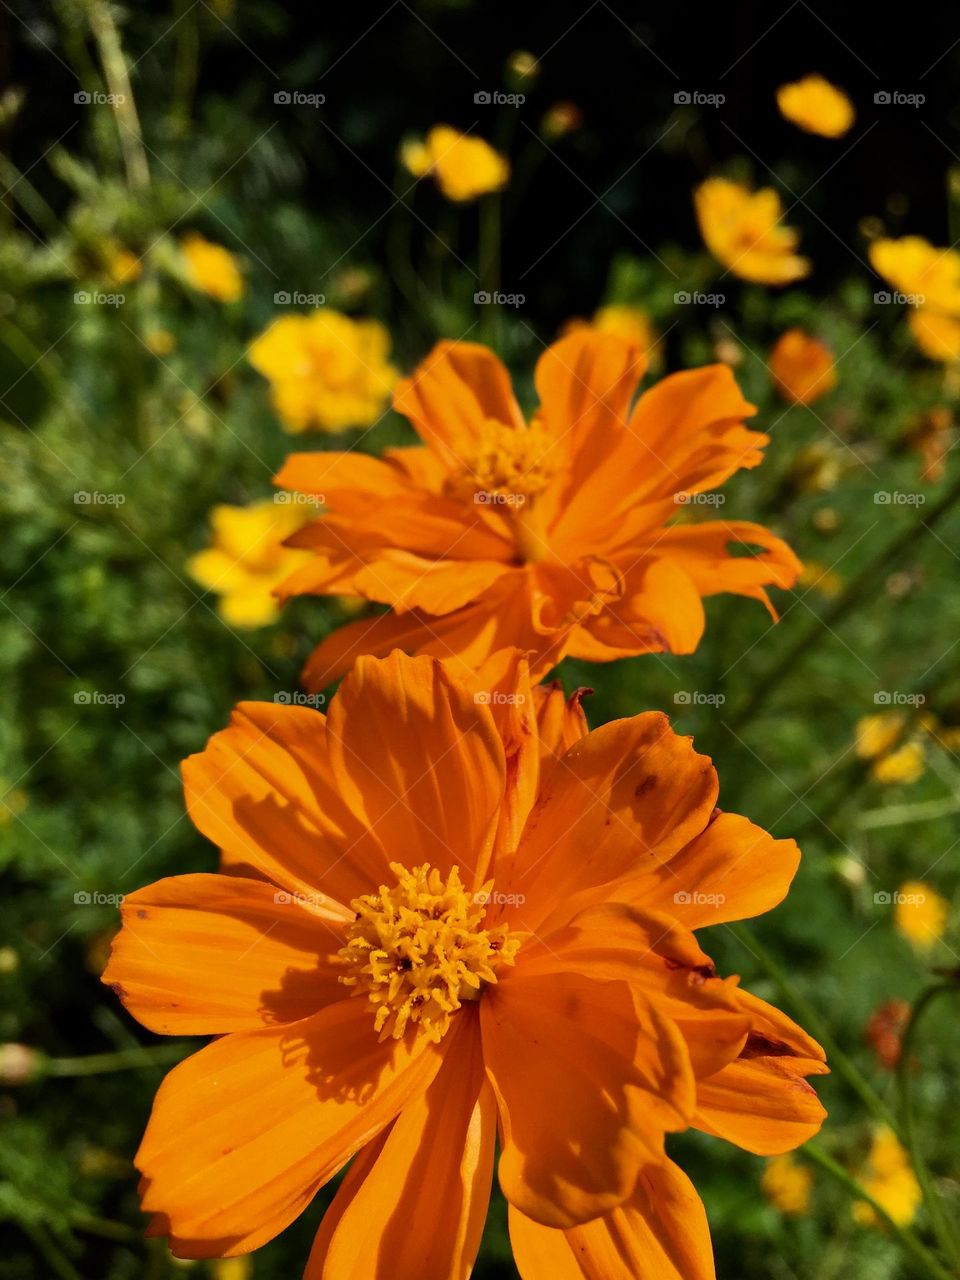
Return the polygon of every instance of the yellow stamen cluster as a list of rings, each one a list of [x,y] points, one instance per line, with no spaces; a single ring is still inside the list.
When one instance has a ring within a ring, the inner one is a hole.
[[[465,470],[464,481],[473,491],[514,497],[522,500],[534,498],[548,486],[556,469],[554,441],[535,417],[527,427],[516,427],[491,419],[484,421],[475,443],[472,454],[462,459]]]
[[[464,887],[455,866],[444,880],[439,870],[427,864],[408,870],[398,863],[390,863],[398,882],[392,887],[381,885],[378,892],[353,899],[351,906],[357,917],[347,932],[348,941],[338,954],[348,970],[339,980],[355,989],[351,994],[367,994],[376,1011],[374,1025],[381,1039],[402,1037],[409,1024],[416,1023],[432,1041],[439,1041],[448,1027],[451,1016],[465,1000],[477,1000],[486,984],[497,983],[497,966],[513,963],[521,940],[510,937],[507,925],[482,929],[492,882],[473,894]]]

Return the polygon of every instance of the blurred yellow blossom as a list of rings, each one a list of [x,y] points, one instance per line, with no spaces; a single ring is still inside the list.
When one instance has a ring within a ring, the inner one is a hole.
[[[411,174],[418,178],[433,174],[444,196],[454,202],[464,202],[503,188],[509,179],[510,168],[507,160],[482,139],[463,134],[449,126],[441,124],[433,127],[422,141],[406,141],[401,148],[401,161]]]
[[[928,358],[945,363],[949,363],[960,359],[960,319],[927,306],[910,310],[907,320],[908,326],[917,345]]]
[[[809,1211],[813,1180],[812,1171],[805,1165],[800,1163],[789,1153],[768,1160],[761,1178],[761,1185],[764,1195],[779,1212],[786,1215],[798,1215]]]
[[[824,596],[829,599],[835,598],[843,591],[843,580],[840,575],[817,561],[807,560],[804,564],[798,582],[799,586],[819,591]]]
[[[220,594],[219,613],[233,627],[254,628],[267,625],[276,620],[281,608],[272,593],[272,588],[311,557],[311,553],[282,546],[282,542],[316,514],[315,506],[307,503],[283,503],[268,499],[246,506],[218,505],[211,510],[212,545],[191,557],[187,564],[188,573],[205,588]]]
[[[874,780],[888,785],[913,783],[923,774],[925,757],[923,743],[915,737],[901,743],[906,724],[904,716],[896,712],[882,712],[861,718],[856,725],[856,752],[859,758],[871,761],[870,773]]]
[[[387,329],[375,320],[357,320],[325,307],[306,315],[287,315],[275,321],[251,345],[247,354],[253,367],[270,381],[272,402],[284,426],[291,432],[301,432],[311,428],[330,432],[373,424],[383,412],[399,373],[389,361],[390,341]]]
[[[832,390],[837,385],[837,375],[832,352],[826,344],[799,328],[793,328],[783,333],[775,344],[769,360],[769,368],[779,393],[786,401],[801,404],[811,404]]]
[[[181,244],[187,278],[194,288],[221,302],[234,302],[244,295],[244,283],[233,255],[224,247],[209,241],[197,233],[191,232],[183,237]]]
[[[115,242],[111,242],[106,248],[105,256],[107,274],[112,284],[120,285],[134,282],[142,275],[141,260],[128,249]]]
[[[859,1176],[859,1180],[865,1189],[899,1226],[907,1226],[912,1222],[922,1198],[921,1190],[910,1163],[907,1153],[889,1128],[881,1127],[875,1132],[867,1161]],[[862,1225],[878,1225],[878,1216],[871,1206],[863,1201],[855,1201],[852,1207],[853,1218]]]
[[[710,178],[697,188],[694,195],[696,215],[705,244],[714,257],[736,275],[753,282],[777,285],[786,284],[806,276],[810,269],[809,261],[795,253],[799,237],[796,231],[782,224],[783,213],[779,194],[770,187],[754,192],[741,184],[722,178]]]
[[[152,329],[145,334],[145,342],[150,351],[159,358],[170,354],[176,348],[176,338],[170,331],[163,329]]]
[[[6,791],[0,804],[0,826],[5,825],[17,817],[27,807],[28,799],[26,792],[16,786]]]
[[[796,454],[791,469],[795,483],[804,492],[825,492],[835,488],[839,481],[843,470],[842,461],[836,450],[829,443],[818,442],[799,449]]]
[[[855,116],[852,104],[846,94],[818,74],[811,74],[795,82],[783,85],[777,90],[776,99],[780,112],[786,119],[808,132],[831,138],[838,138],[847,132],[853,124]]]
[[[953,249],[939,249],[920,236],[907,236],[899,239],[879,238],[871,243],[868,251],[871,264],[882,277],[907,299],[916,299],[911,305],[926,306],[951,315],[960,315],[960,252]]]
[[[253,1262],[249,1255],[241,1256],[216,1260],[212,1262],[214,1280],[251,1280],[253,1274]]]
[[[910,880],[901,885],[895,897],[894,922],[897,929],[914,945],[922,949],[929,948],[943,936],[949,915],[949,903],[922,880]]]

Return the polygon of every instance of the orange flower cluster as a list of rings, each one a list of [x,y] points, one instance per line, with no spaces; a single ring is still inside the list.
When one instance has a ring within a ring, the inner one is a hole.
[[[784,1014],[719,973],[694,934],[699,927],[756,916],[782,900],[799,864],[798,848],[719,808],[714,765],[654,711],[588,730],[578,699],[537,681],[566,654],[598,662],[655,651],[693,652],[704,633],[703,597],[725,591],[769,603],[766,587],[793,585],[801,566],[785,543],[758,524],[701,517],[730,475],[760,463],[768,438],[745,425],[753,411],[724,364],[672,375],[636,396],[644,359],[634,340],[594,326],[573,332],[548,350],[536,367],[537,410],[523,414],[502,364],[483,346],[443,343],[395,390],[395,407],[411,421],[422,443],[373,457],[350,451],[293,455],[277,479],[325,508],[286,539],[297,561],[279,594],[336,594],[388,606],[387,612],[351,623],[320,643],[303,677],[313,691],[347,673],[326,715],[310,706],[247,702],[183,769],[187,808],[197,828],[221,850],[219,872],[171,877],[129,895],[104,979],[142,1024],[159,1033],[216,1037],[163,1081],[136,1162],[151,1235],[165,1235],[180,1258],[246,1255],[282,1231],[336,1173],[349,1166],[316,1236],[305,1279],[444,1280],[469,1276],[483,1231],[499,1140],[499,1183],[509,1205],[511,1242],[522,1277],[714,1279],[707,1217],[692,1184],[665,1152],[666,1136],[692,1127],[765,1157],[789,1152],[817,1131],[825,1113],[805,1077],[826,1072],[823,1050]]]

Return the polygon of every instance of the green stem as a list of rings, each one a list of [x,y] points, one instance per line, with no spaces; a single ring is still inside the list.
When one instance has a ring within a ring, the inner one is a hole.
[[[753,692],[731,717],[730,724],[735,733],[764,706],[778,686],[807,659],[817,642],[832,630],[872,590],[876,583],[899,558],[902,553],[925,529],[929,530],[942,519],[960,499],[960,480],[959,478],[925,516],[919,513],[909,527],[893,538],[870,560],[840,599],[820,617],[813,618],[791,646],[785,648],[780,659],[766,675],[761,674],[753,684]]]
[[[911,1229],[899,1225],[870,1193],[836,1161],[812,1141],[800,1148],[798,1154],[806,1157],[832,1175],[853,1196],[868,1204],[896,1238],[902,1247],[918,1264],[922,1265],[932,1280],[956,1280],[956,1276],[945,1269],[933,1253],[925,1247]]]
[[[86,0],[86,11],[91,30],[97,42],[107,84],[115,100],[115,111],[120,130],[120,140],[129,187],[134,190],[142,190],[149,185],[150,177],[140,124],[127,67],[118,33],[109,6],[100,0]]]
[[[478,272],[481,290],[489,294],[491,299],[483,319],[482,330],[486,333],[488,344],[496,349],[498,345],[499,327],[499,310],[492,300],[500,287],[501,221],[501,198],[499,194],[491,194],[481,198],[479,214],[480,223]]]
[[[934,985],[926,989],[915,1002],[902,1038],[900,1057],[897,1068],[897,1078],[902,1107],[904,1143],[909,1154],[924,1196],[933,1229],[940,1243],[960,1270],[960,1244],[955,1227],[944,1210],[940,1195],[934,1185],[928,1167],[919,1150],[910,1064],[919,1024],[923,1014],[941,994],[960,993],[960,985],[951,982]]]
[[[44,1073],[49,1076],[60,1077],[82,1077],[141,1067],[161,1066],[182,1060],[188,1048],[182,1041],[151,1047],[140,1047],[80,1057],[49,1059],[45,1064]]]
[[[69,1260],[48,1236],[41,1225],[35,1222],[21,1222],[23,1229],[33,1242],[34,1246],[43,1257],[50,1269],[50,1273],[60,1280],[83,1280],[80,1275]]]
[[[752,952],[780,987],[784,995],[796,1012],[802,1024],[823,1046],[832,1070],[836,1071],[856,1093],[874,1118],[898,1133],[900,1125],[887,1106],[848,1056],[837,1043],[825,1019],[800,993],[784,972],[778,961],[756,938],[752,931],[743,922],[726,926],[748,950]]]

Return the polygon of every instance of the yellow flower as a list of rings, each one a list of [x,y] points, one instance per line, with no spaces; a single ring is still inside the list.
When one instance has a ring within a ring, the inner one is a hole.
[[[408,141],[401,147],[401,162],[417,179],[432,173],[444,195],[452,201],[464,202],[503,188],[509,179],[510,171],[509,162],[482,139],[462,134],[447,125],[436,125],[429,131],[424,141]]]
[[[882,1126],[875,1132],[867,1161],[859,1176],[860,1183],[899,1226],[907,1226],[912,1222],[922,1198],[921,1190],[909,1161],[907,1154],[892,1131]],[[878,1216],[870,1205],[862,1201],[855,1201],[852,1207],[853,1218],[862,1225],[878,1225]]]
[[[170,331],[160,328],[149,330],[145,336],[145,342],[150,351],[158,357],[163,357],[170,354],[176,348],[176,338]]]
[[[798,232],[780,223],[783,215],[779,194],[774,189],[765,188],[755,192],[740,184],[723,178],[710,178],[694,191],[695,209],[704,242],[714,257],[735,274],[749,281],[777,285],[786,284],[806,276],[810,269],[810,261],[797,255]]]
[[[187,278],[194,288],[221,302],[234,302],[244,295],[244,283],[232,254],[224,247],[208,241],[197,233],[191,232],[184,237],[181,243]]]
[[[920,236],[907,236],[899,239],[880,238],[872,242],[868,251],[872,266],[897,291],[905,295],[912,305],[930,307],[939,312],[960,317],[960,252],[953,249],[939,249]]]
[[[922,949],[929,948],[944,935],[949,913],[949,903],[922,881],[910,880],[901,885],[895,897],[894,923],[897,929],[914,945]]]
[[[115,242],[111,242],[106,248],[106,267],[108,276],[111,283],[119,285],[135,282],[140,277],[142,270],[140,259],[128,249]]]
[[[769,367],[778,390],[783,398],[790,403],[811,404],[833,389],[838,381],[832,352],[826,344],[799,328],[792,328],[781,335],[771,353]]]
[[[399,373],[389,362],[390,339],[387,329],[375,320],[356,320],[330,309],[319,309],[307,315],[289,315],[275,321],[251,345],[247,354],[252,365],[271,382],[272,402],[286,429],[296,433],[312,428],[331,432],[372,424],[381,416]]]
[[[213,1280],[250,1280],[253,1275],[253,1263],[249,1254],[235,1257],[216,1260],[212,1262],[212,1269]]]
[[[271,624],[279,615],[279,604],[272,594],[272,588],[312,556],[309,552],[283,547],[282,542],[316,514],[311,504],[288,504],[269,499],[246,506],[217,505],[211,511],[212,545],[189,559],[187,570],[203,587],[220,594],[219,613],[233,627],[254,628]]]
[[[923,774],[925,759],[923,744],[916,740],[911,740],[896,750],[874,762],[870,771],[874,780],[886,785],[905,785],[913,783]]]
[[[798,81],[781,86],[776,95],[778,107],[784,117],[805,131],[831,138],[838,138],[847,132],[853,124],[855,116],[852,104],[846,94],[819,75],[811,74]]]
[[[947,363],[960,359],[960,319],[927,306],[910,310],[907,322],[913,337],[922,352],[931,359]]]
[[[904,726],[904,718],[896,713],[886,712],[863,717],[856,726],[856,753],[862,759],[873,759],[891,749],[899,738]]]
[[[798,582],[799,586],[819,591],[823,596],[829,599],[835,598],[843,591],[843,580],[840,575],[817,561],[807,560],[804,564]]]
[[[859,758],[872,761],[870,773],[874,780],[886,785],[908,784],[917,780],[923,773],[925,756],[923,743],[917,736],[901,742],[906,723],[903,716],[894,712],[883,712],[862,718],[856,726],[856,752]]]
[[[779,1212],[786,1215],[798,1215],[809,1211],[813,1179],[811,1170],[806,1166],[797,1162],[791,1154],[784,1154],[768,1160],[761,1178],[761,1187],[766,1197]]]

